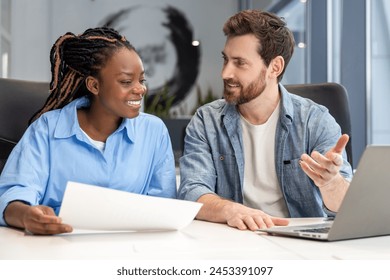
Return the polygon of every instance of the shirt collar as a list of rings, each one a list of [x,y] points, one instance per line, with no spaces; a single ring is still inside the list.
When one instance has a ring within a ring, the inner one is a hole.
[[[68,138],[74,135],[79,139],[83,139],[84,137],[80,128],[77,116],[77,108],[87,107],[91,104],[89,98],[85,96],[74,100],[61,109],[58,121],[55,129],[54,136],[56,138]],[[135,136],[134,126],[138,117],[133,119],[124,119],[118,128],[114,133],[117,133],[124,130],[127,137],[131,142],[134,142]],[[140,116],[143,114],[141,112]]]
[[[78,138],[82,138],[81,129],[78,122],[77,113],[77,109],[83,107],[88,107],[90,103],[89,99],[86,97],[81,97],[71,102],[65,106],[61,109],[58,121],[55,129],[54,136],[56,138],[68,138],[74,135],[78,135]]]
[[[294,109],[293,102],[291,96],[291,95],[282,84],[279,84],[279,89],[281,93],[281,105],[282,105],[280,109],[281,110],[281,114],[291,120],[293,120],[294,113]]]

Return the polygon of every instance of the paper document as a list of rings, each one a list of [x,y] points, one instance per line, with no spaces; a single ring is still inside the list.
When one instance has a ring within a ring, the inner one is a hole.
[[[179,230],[190,224],[198,212],[202,204],[200,203],[176,199],[156,197],[137,194],[101,187],[73,182],[68,181],[59,215],[62,219],[64,223],[71,225],[74,229],[110,231],[141,231],[164,230]]]

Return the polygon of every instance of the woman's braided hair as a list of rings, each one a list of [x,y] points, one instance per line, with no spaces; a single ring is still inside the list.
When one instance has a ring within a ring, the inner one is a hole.
[[[123,47],[135,51],[135,48],[121,35],[114,29],[108,27],[88,28],[83,34],[77,35],[69,32],[58,38],[52,47],[50,53],[51,71],[52,75],[50,85],[49,96],[44,105],[39,111],[34,114],[30,120],[30,124],[44,113],[51,110],[62,108],[76,98],[90,94],[85,85],[85,80],[88,76],[99,77],[99,72],[105,65],[114,52]]]

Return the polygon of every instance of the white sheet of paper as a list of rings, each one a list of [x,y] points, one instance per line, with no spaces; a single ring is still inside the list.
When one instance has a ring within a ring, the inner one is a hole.
[[[74,229],[89,230],[114,231],[142,231],[165,230],[179,230],[190,224],[195,217],[202,205],[201,203],[167,198],[155,197],[137,194],[91,185],[72,182],[68,181],[59,215],[62,219],[64,223],[70,224]]]

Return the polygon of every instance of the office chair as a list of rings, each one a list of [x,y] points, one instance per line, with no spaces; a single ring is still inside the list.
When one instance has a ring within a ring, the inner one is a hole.
[[[297,95],[310,99],[319,104],[323,105],[328,108],[331,115],[335,118],[336,122],[340,125],[342,133],[348,134],[350,138],[348,143],[346,147],[347,159],[353,169],[352,148],[352,142],[351,135],[352,137],[350,114],[348,96],[346,89],[342,85],[335,83],[322,83],[320,84],[305,84],[285,85],[285,88],[290,92]]]
[[[44,104],[48,96],[49,84],[48,82],[25,81],[21,80],[0,78],[0,171],[2,170],[7,159],[10,153],[22,136],[28,126],[28,122],[32,115],[40,109]]]

